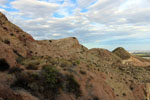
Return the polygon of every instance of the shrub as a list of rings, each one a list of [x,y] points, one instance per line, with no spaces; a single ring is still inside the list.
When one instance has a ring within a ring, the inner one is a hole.
[[[80,64],[80,60],[76,60],[76,63],[77,65]]]
[[[72,65],[72,63],[66,60],[60,60],[61,66],[62,67],[71,67]]]
[[[9,34],[12,36],[14,36],[14,34],[12,33]]]
[[[98,97],[94,97],[93,100],[99,100],[99,98]]]
[[[28,77],[30,76],[26,73],[16,73],[16,81],[11,85],[12,89],[14,87],[18,87],[26,89],[28,89],[28,84],[31,77]]]
[[[11,84],[11,88],[16,88],[17,87],[26,89],[32,92],[33,93],[35,93],[36,91],[36,93],[40,91],[38,90],[41,85],[41,80],[40,82],[39,74],[35,74],[27,73],[23,72],[25,73],[17,73],[15,74],[16,78],[16,79],[12,85]],[[38,86],[38,87],[37,91],[34,90],[36,90],[33,86],[32,87],[33,83],[35,83],[34,86]]]
[[[82,70],[80,70],[80,73],[84,75],[86,74],[86,72]]]
[[[16,73],[16,81],[10,86],[14,87],[18,87],[23,88],[29,91],[34,95],[39,97],[43,100],[55,100],[57,95],[60,93],[60,90],[65,90],[65,92],[68,92],[74,94],[76,97],[77,98],[82,95],[81,94],[80,85],[78,84],[72,75],[68,75],[64,76],[61,74],[60,73],[54,66],[50,65],[44,65],[42,71],[40,72],[35,74],[25,73]]]
[[[52,40],[49,40],[49,42],[52,42]]]
[[[17,63],[21,64],[22,62],[22,60],[23,62],[25,58],[21,56],[18,56],[16,60],[17,62]],[[19,55],[17,51],[16,53],[18,55]]]
[[[16,74],[16,78],[17,78],[15,82],[14,83],[13,85],[12,83],[12,87],[20,87],[26,89],[32,93],[33,94],[45,100],[45,99],[54,100],[55,100],[56,96],[59,94],[59,90],[62,88],[62,84],[63,82],[61,80],[60,76],[61,76],[57,69],[54,67],[52,67],[48,65],[47,65],[43,67],[42,72],[41,72],[38,74],[34,74],[24,73]]]
[[[5,38],[4,43],[9,45],[10,43],[10,42],[7,38],[6,40]]]
[[[8,28],[7,27],[3,27],[4,30],[8,31]]]
[[[22,35],[22,37],[25,37],[25,35]]]
[[[32,63],[31,63],[27,65],[26,69],[31,70],[37,70],[38,68],[36,64]]]
[[[58,92],[58,89],[62,87],[61,80],[60,76],[59,78],[60,74],[56,68],[51,66],[47,66],[49,65],[45,66],[44,65],[42,74],[44,81],[44,83],[47,89],[49,89],[55,92]]]
[[[134,84],[130,85],[130,90],[133,91],[134,89],[134,85],[132,85]]]
[[[58,60],[55,58],[50,58],[48,59],[51,64],[54,65],[58,64]]]
[[[82,93],[81,94],[80,86],[76,80],[74,79],[73,75],[68,75],[67,78],[67,85],[66,83],[67,92],[72,93],[76,96],[76,98],[80,97]]]
[[[4,71],[8,70],[10,66],[9,65],[5,59],[0,59],[0,71]]]
[[[41,73],[39,75],[37,74],[21,73],[17,73],[16,76],[16,80],[12,86],[15,87],[21,87],[26,89],[30,89],[28,88],[32,89],[28,86],[34,82],[37,82],[37,84],[42,85],[44,87],[44,91],[52,91],[56,93],[57,91],[58,93],[59,87],[60,89],[62,85],[61,84],[61,78],[59,77],[60,75],[58,71],[58,70],[53,67],[49,66],[44,66]]]
[[[76,39],[76,37],[71,37],[74,39]]]
[[[17,50],[13,49],[13,52],[19,57],[15,60],[19,59],[23,59],[22,55],[19,54]]]
[[[10,68],[8,73],[11,74],[15,73],[19,73],[23,71],[24,70],[18,67],[13,67],[11,68]]]
[[[121,94],[124,96],[126,96],[126,93]]]
[[[75,65],[75,66],[80,64],[80,60],[72,60],[73,65]]]

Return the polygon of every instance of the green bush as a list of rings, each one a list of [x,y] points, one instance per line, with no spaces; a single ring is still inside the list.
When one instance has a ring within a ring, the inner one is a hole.
[[[9,45],[10,43],[10,42],[7,38],[6,40],[5,38],[4,43]]]
[[[72,65],[72,63],[66,60],[60,60],[61,67],[71,67]]]
[[[80,70],[80,73],[84,75],[86,74],[86,71]]]
[[[72,75],[66,75],[63,76],[55,66],[49,65],[45,65],[41,71],[42,72],[34,73],[36,74],[24,72],[14,74],[16,75],[16,81],[10,86],[14,87],[18,87],[23,88],[29,91],[34,95],[38,97],[43,100],[47,99],[50,100],[55,100],[57,95],[60,93],[60,90],[74,94],[76,97],[77,98],[82,95],[81,94],[80,85],[78,83],[74,78]]]
[[[26,69],[31,70],[37,70],[38,68],[36,64],[31,63],[27,65]]]
[[[72,60],[73,65],[75,65],[75,66],[80,64],[80,60]]]
[[[44,84],[45,83],[47,88],[55,91],[55,92],[59,89],[57,88],[61,88],[61,80],[59,71],[54,67],[52,66],[47,66],[49,65],[43,67],[42,75],[44,80]]]
[[[80,60],[76,60],[76,64],[79,65],[80,64]]]
[[[76,98],[80,97],[82,93],[81,94],[80,86],[76,80],[74,79],[73,75],[68,75],[67,78],[67,82],[66,86],[67,92],[72,93],[76,96]]]
[[[24,70],[18,67],[13,67],[11,68],[10,68],[8,73],[10,74],[19,73],[23,71]]]
[[[16,63],[22,64],[22,62],[26,59],[24,57],[20,56],[18,56],[16,60],[18,62]],[[19,55],[17,51],[15,49],[14,52],[18,55]]]
[[[58,60],[55,58],[50,58],[48,59],[51,64],[53,65],[57,65],[58,64]]]
[[[13,87],[18,87],[26,89],[30,88],[28,86],[29,82],[30,84],[31,76],[30,78],[29,74],[25,73],[16,73],[15,75],[16,77],[16,81],[10,86]]]

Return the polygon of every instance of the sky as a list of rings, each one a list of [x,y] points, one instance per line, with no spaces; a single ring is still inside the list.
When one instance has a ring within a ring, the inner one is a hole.
[[[23,30],[32,35],[35,39],[39,40],[48,39],[58,39],[68,37],[77,37],[80,43],[89,48],[103,48],[111,50],[115,49],[117,47],[123,47],[128,50],[150,50],[150,0],[0,0],[0,11],[6,15],[10,21],[22,28]]]

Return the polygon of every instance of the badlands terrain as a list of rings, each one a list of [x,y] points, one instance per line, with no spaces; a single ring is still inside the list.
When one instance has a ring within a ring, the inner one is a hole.
[[[124,48],[120,47],[112,51],[100,48],[89,49],[79,43],[76,37],[72,37],[56,40],[35,40],[32,36],[25,32],[17,26],[13,24],[8,20],[4,14],[0,13],[0,100],[150,100],[150,60],[142,58],[138,56],[128,53]]]

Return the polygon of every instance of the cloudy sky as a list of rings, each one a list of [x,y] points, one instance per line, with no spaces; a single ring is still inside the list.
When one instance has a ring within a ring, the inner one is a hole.
[[[31,34],[34,38],[39,40],[44,39],[57,39],[67,37],[73,37],[73,36],[77,37],[80,42],[81,43],[89,48],[105,48],[111,50],[117,47],[123,47],[129,50],[150,50],[150,0],[0,0],[0,11],[4,13],[8,18],[11,21],[15,24],[19,26],[25,31]]]

